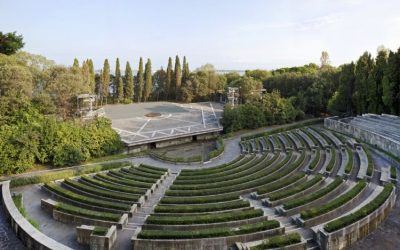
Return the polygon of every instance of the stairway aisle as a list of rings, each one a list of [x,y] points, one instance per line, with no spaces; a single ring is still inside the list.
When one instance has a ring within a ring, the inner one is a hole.
[[[154,209],[160,200],[164,197],[165,193],[173,183],[180,172],[173,172],[168,175],[152,194],[148,200],[135,212],[131,218],[129,218],[127,226],[118,232],[116,249],[133,249],[131,244],[130,239],[137,228],[141,227],[144,223],[147,217],[152,213],[153,213]]]

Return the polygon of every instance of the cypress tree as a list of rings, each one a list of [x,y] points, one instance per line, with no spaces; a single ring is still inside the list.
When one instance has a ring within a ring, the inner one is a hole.
[[[356,105],[357,114],[362,114],[367,112],[368,106],[368,77],[372,70],[373,64],[372,58],[370,53],[366,52],[358,59],[355,70],[356,81],[355,82],[355,92],[353,98],[355,99]]]
[[[95,74],[94,70],[93,61],[91,59],[87,59],[88,63],[87,63],[89,67],[90,81],[89,80],[90,89],[91,93],[94,93],[95,91]]]
[[[190,71],[189,70],[189,66],[185,56],[184,55],[183,62],[182,77],[182,84],[186,84],[185,83],[189,78]]]
[[[102,104],[103,104],[104,99],[107,105],[107,99],[109,91],[110,75],[110,66],[108,60],[109,59],[105,59],[103,67],[102,80]]]
[[[77,58],[74,58],[74,61],[72,67],[73,72],[75,73],[79,72],[80,67],[79,62]]]
[[[90,73],[89,66],[87,61],[84,61],[82,65],[81,71],[82,73],[83,85],[84,83],[85,91],[91,92],[90,83]]]
[[[166,80],[164,94],[165,92],[165,100],[168,100],[169,97],[171,97],[172,89],[173,73],[172,64],[172,60],[169,56],[168,63],[166,74]]]
[[[117,91],[117,99],[118,103],[122,102],[124,98],[124,93],[123,82],[122,77],[120,77],[118,78]]]
[[[130,103],[133,99],[134,95],[134,84],[132,71],[130,66],[129,62],[126,63],[125,76],[125,91],[124,95],[126,100]]]
[[[137,102],[138,102],[142,101],[143,93],[144,76],[143,73],[143,62],[142,57],[140,57],[139,64],[138,72],[137,74],[136,91],[136,98]]]
[[[399,84],[400,78],[400,73],[398,69],[400,66],[399,58],[398,57],[398,53],[392,52],[389,53],[387,66],[385,70],[384,77],[382,81],[383,91],[382,99],[387,112],[388,110],[392,114],[398,114],[399,107],[398,107],[396,98],[397,90]]]
[[[117,58],[116,61],[115,75],[114,80],[113,86],[114,88],[114,95],[117,96],[118,96],[118,92],[119,80],[121,77],[120,65],[119,58]]]
[[[177,99],[180,95],[180,91],[182,79],[182,71],[180,61],[178,56],[177,54],[175,61],[174,79],[175,81],[175,99]]]
[[[146,64],[145,67],[145,81],[144,86],[143,101],[145,101],[145,102],[149,99],[152,92],[153,83],[152,82],[152,72],[151,61],[152,60],[148,59]]]

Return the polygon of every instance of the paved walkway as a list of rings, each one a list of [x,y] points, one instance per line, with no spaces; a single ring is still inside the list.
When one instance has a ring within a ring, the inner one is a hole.
[[[152,213],[153,213],[154,209],[162,197],[164,197],[165,192],[167,191],[174,181],[176,179],[177,173],[172,173],[163,181],[151,196],[145,203],[143,206],[138,209],[136,213],[129,219],[127,227],[119,231],[117,235],[117,241],[115,249],[131,249],[132,245],[130,240],[135,230],[143,225],[147,217]]]
[[[25,249],[24,245],[22,243],[17,237],[11,229],[8,224],[6,220],[3,206],[0,205],[0,249],[15,250],[20,250]]]

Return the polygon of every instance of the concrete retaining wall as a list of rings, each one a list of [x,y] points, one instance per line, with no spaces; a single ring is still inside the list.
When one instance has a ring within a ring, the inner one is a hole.
[[[354,137],[360,140],[376,146],[381,149],[385,151],[390,152],[397,157],[400,157],[400,144],[397,142],[389,138],[367,130],[361,129],[350,124],[339,121],[337,117],[324,118],[324,126],[329,129],[342,133],[346,134],[352,137]]]
[[[376,210],[364,218],[348,226],[334,232],[329,233],[322,229],[315,235],[314,234],[315,239],[323,250],[329,249],[332,250],[337,250],[352,246],[355,242],[367,236],[371,232],[375,230],[380,224],[388,215],[390,211],[395,204],[396,200],[396,191],[394,188],[391,194],[384,204],[383,204]]]
[[[116,242],[117,236],[117,231],[115,226],[111,226],[108,230],[105,236],[97,235],[95,235],[92,233],[96,227],[92,226],[83,225],[76,228],[77,232],[77,241],[82,244],[89,245],[91,250],[109,250],[113,249]]]
[[[279,228],[265,231],[249,234],[233,236],[225,237],[212,238],[190,239],[165,240],[149,239],[138,239],[135,235],[132,239],[133,250],[168,250],[172,249],[187,250],[191,250],[195,249],[202,250],[210,249],[217,250],[225,250],[232,246],[237,242],[247,242],[252,241],[261,240],[265,238],[284,233],[286,228],[282,227]]]
[[[10,181],[0,182],[2,189],[1,196],[1,200],[7,219],[10,223],[12,229],[17,236],[23,243],[28,249],[41,250],[49,250],[53,249],[62,250],[72,250],[72,249],[50,238],[32,226],[22,215],[18,210],[13,201],[11,195],[9,185]]]

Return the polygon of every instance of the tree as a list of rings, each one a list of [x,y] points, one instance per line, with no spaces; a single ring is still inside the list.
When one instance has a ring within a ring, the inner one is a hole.
[[[320,59],[321,64],[321,68],[326,67],[324,66],[328,66],[330,65],[330,61],[329,56],[327,51],[322,51]]]
[[[179,97],[180,93],[180,89],[182,81],[182,71],[180,61],[178,56],[177,54],[175,61],[174,77],[175,85],[175,99],[177,99]]]
[[[140,57],[139,64],[139,66],[137,76],[136,89],[135,94],[136,92],[136,98],[137,102],[141,102],[143,97],[143,86],[144,82],[143,67],[143,62],[142,57]]]
[[[186,60],[186,56],[184,56],[183,61],[182,78],[182,84],[184,84],[189,78],[190,73],[189,66],[188,62]]]
[[[103,69],[101,79],[102,84],[101,93],[101,105],[103,105],[103,104],[104,99],[107,105],[107,100],[109,92],[110,74],[110,66],[107,58],[104,62]]]
[[[31,72],[25,67],[19,64],[14,62],[9,61],[4,64],[0,63],[0,116],[11,113],[23,106],[31,100],[32,93],[33,87],[33,80]]]
[[[346,113],[348,115],[353,115],[354,105],[355,105],[352,98],[354,94],[355,76],[355,66],[353,62],[352,63],[343,65],[341,71],[339,78],[339,85],[338,90],[334,93],[332,97],[328,103],[328,110],[336,114],[342,114]]]
[[[115,88],[113,88],[115,92],[114,91],[114,95],[116,95],[117,99],[119,95],[119,91],[118,89],[119,85],[119,81],[121,77],[120,66],[119,58],[116,59],[116,64],[114,80],[113,85],[114,85],[113,87]],[[122,92],[123,94],[123,89]]]
[[[0,32],[0,53],[7,55],[11,55],[15,53],[25,45],[23,41],[23,36],[21,35],[17,35],[16,32],[12,32],[3,34],[4,33]]]
[[[251,77],[245,76],[244,76],[239,79],[235,81],[230,85],[233,87],[237,87],[241,89],[239,89],[240,99],[241,99],[243,103],[251,102],[254,98],[256,98],[260,99],[261,95],[260,96],[261,92],[260,91],[262,87],[262,82]]]
[[[134,86],[133,75],[129,62],[126,63],[125,76],[125,91],[124,96],[125,98],[129,103],[132,102],[134,95]]]
[[[382,100],[385,106],[385,111],[394,114],[398,113],[396,102],[397,87],[399,83],[400,79],[400,73],[398,69],[400,68],[400,64],[399,57],[398,53],[390,51],[388,58],[387,65],[384,71],[384,76],[382,80],[382,84],[383,90]]]
[[[84,61],[82,65],[81,71],[82,73],[82,80],[85,87],[88,91],[90,94],[91,86],[90,82],[91,80],[90,71],[89,66],[87,62],[88,61]]]
[[[87,62],[89,69],[90,79],[89,83],[90,87],[90,91],[91,93],[95,93],[95,75],[93,61],[90,59],[88,59]]]
[[[165,94],[165,99],[168,100],[168,98],[172,97],[172,93],[174,88],[172,86],[173,77],[172,60],[169,56],[168,63],[166,74]]]
[[[75,73],[78,72],[79,72],[80,68],[79,62],[77,58],[74,58],[74,63],[73,61],[72,69]]]
[[[123,81],[121,77],[118,78],[117,91],[117,102],[120,103],[124,100],[124,94]]]
[[[167,91],[165,86],[166,84],[166,74],[165,70],[161,67],[161,69],[156,71],[153,75],[153,98],[157,101],[165,99],[166,94],[164,93]]]
[[[357,113],[358,114],[366,113],[368,109],[368,77],[372,70],[373,66],[373,61],[370,53],[366,52],[358,59],[356,64],[355,73],[355,77],[356,77],[355,81],[353,99],[354,99]]]
[[[143,101],[146,102],[150,97],[152,91],[153,85],[152,78],[152,74],[151,61],[149,58],[145,66],[145,80],[143,97]]]

